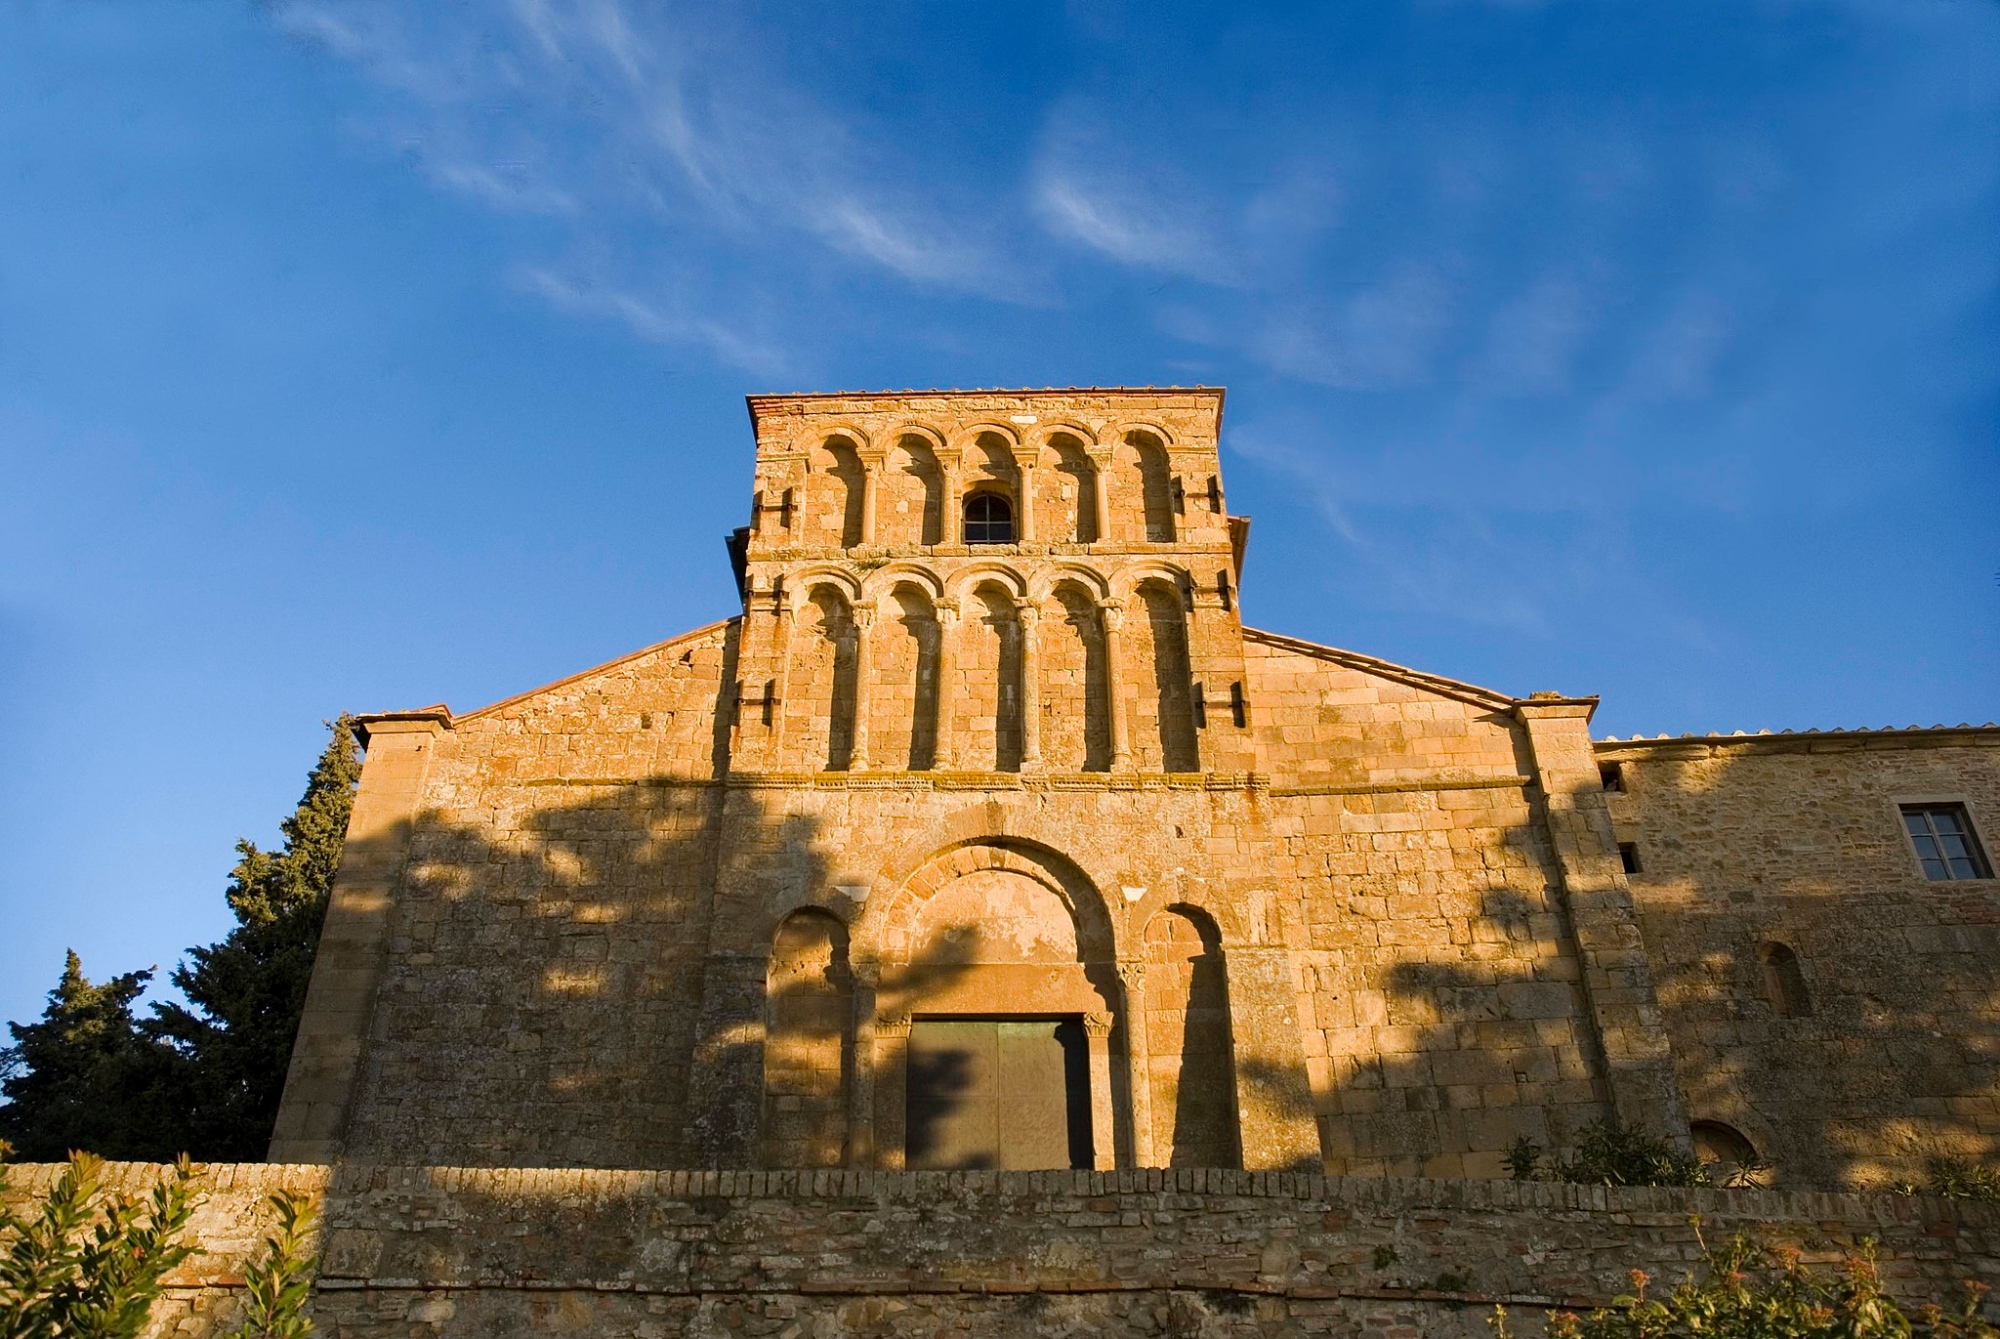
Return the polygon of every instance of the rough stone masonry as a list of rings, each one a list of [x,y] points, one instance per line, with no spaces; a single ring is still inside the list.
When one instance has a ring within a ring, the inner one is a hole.
[[[1153,388],[751,396],[750,524],[731,538],[742,605],[731,617],[518,697],[463,714],[441,706],[365,717],[367,762],[271,1154],[276,1162],[535,1168],[949,1170],[1203,1168],[1360,1177],[1498,1178],[1517,1138],[1559,1149],[1607,1114],[1723,1161],[1768,1163],[1776,1185],[1876,1187],[1919,1177],[1929,1156],[1992,1157],[2000,1143],[2000,893],[1982,844],[2000,828],[2000,731],[1991,726],[1618,741],[1591,738],[1594,697],[1502,693],[1241,624],[1248,519],[1230,514],[1217,455],[1222,391]]]

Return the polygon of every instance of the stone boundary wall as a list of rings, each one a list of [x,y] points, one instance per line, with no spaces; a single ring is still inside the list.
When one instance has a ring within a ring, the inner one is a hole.
[[[235,1320],[243,1262],[269,1224],[262,1197],[282,1187],[323,1197],[325,1246],[314,1313],[323,1334],[359,1338],[556,1332],[606,1336],[883,1334],[1382,1335],[1475,1339],[1499,1302],[1533,1332],[1550,1308],[1592,1306],[1624,1290],[1635,1266],[1670,1286],[1700,1253],[1696,1227],[1713,1244],[1743,1229],[1830,1263],[1872,1238],[1887,1285],[1906,1299],[1947,1297],[1968,1277],[2000,1286],[2000,1206],[1930,1198],[1761,1191],[1697,1191],[1195,1170],[1104,1172],[691,1172],[246,1165],[210,1166],[194,1229],[209,1251],[181,1272],[150,1333],[202,1339]],[[10,1199],[45,1191],[59,1167],[11,1167]],[[114,1189],[141,1190],[163,1169],[116,1163],[105,1178]]]

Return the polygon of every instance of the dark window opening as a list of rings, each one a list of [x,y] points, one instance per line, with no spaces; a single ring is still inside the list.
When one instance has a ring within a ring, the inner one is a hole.
[[[1777,942],[1767,942],[1759,946],[1759,958],[1763,967],[1766,997],[1774,1012],[1781,1017],[1804,1017],[1812,1014],[1813,1009],[1797,953],[1790,946]]]
[[[1935,881],[1992,878],[1991,867],[1978,843],[1963,804],[1903,806],[1903,820],[1926,878]]]
[[[1729,1171],[1754,1169],[1762,1164],[1756,1149],[1744,1135],[1728,1125],[1716,1121],[1698,1120],[1692,1123],[1690,1130],[1691,1139],[1698,1158],[1703,1163],[1720,1166],[1726,1185]]]
[[[1008,544],[1014,542],[1014,529],[1011,506],[1007,498],[991,493],[975,493],[966,500],[964,514],[964,539],[967,544]]]
[[[1605,792],[1616,793],[1623,792],[1625,788],[1621,764],[1615,763],[1600,764],[1600,775],[1601,787]]]
[[[1628,874],[1636,874],[1641,872],[1641,868],[1636,843],[1618,843],[1618,851],[1623,871]]]

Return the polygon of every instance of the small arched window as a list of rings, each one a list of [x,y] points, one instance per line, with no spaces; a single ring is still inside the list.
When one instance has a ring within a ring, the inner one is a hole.
[[[1761,1184],[1760,1175],[1768,1169],[1749,1140],[1737,1130],[1720,1122],[1697,1119],[1690,1127],[1691,1140],[1698,1159],[1709,1167],[1714,1184],[1727,1188],[1753,1187]]]
[[[990,492],[979,492],[967,497],[964,513],[964,539],[967,544],[1009,544],[1014,542],[1014,529],[1011,505],[1006,497]]]
[[[1759,946],[1759,957],[1763,967],[1766,997],[1774,1012],[1781,1017],[1803,1017],[1811,1015],[1813,1010],[1798,956],[1792,948],[1782,943],[1770,941]]]

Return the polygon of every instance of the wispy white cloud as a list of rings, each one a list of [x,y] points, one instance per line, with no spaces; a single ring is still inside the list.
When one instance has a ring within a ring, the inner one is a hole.
[[[1438,348],[1457,320],[1452,288],[1438,266],[1411,258],[1390,276],[1333,301],[1276,307],[1252,337],[1251,348],[1262,361],[1279,372],[1313,384],[1346,389],[1374,389],[1422,384],[1434,378]]]
[[[386,0],[365,4],[286,0],[273,10],[283,31],[357,65],[393,100],[371,131],[412,158],[437,185],[498,211],[550,217],[568,225],[570,243],[604,257],[612,274],[589,285],[528,283],[566,311],[616,316],[650,340],[698,342],[739,366],[768,370],[783,360],[762,336],[729,337],[739,301],[718,302],[698,314],[687,295],[667,291],[665,277],[689,251],[720,248],[754,273],[758,257],[782,256],[786,264],[857,265],[917,286],[1010,299],[1025,286],[988,230],[951,215],[909,184],[922,175],[880,136],[864,136],[840,110],[815,100],[773,74],[735,12],[630,7],[619,0],[523,0],[487,7],[433,9]],[[548,277],[562,268],[530,254],[522,272]]]
[[[648,342],[676,346],[695,345],[705,348],[721,362],[767,378],[782,378],[792,369],[785,351],[775,339],[760,339],[736,327],[687,309],[677,309],[661,299],[622,288],[612,282],[594,281],[576,274],[538,267],[523,267],[513,276],[520,287],[543,298],[562,311],[579,315],[614,319]]]
[[[1473,366],[1473,383],[1503,394],[1561,394],[1571,389],[1573,363],[1595,324],[1595,296],[1584,280],[1568,267],[1537,280],[1523,295],[1499,308],[1489,317],[1486,344]]]

